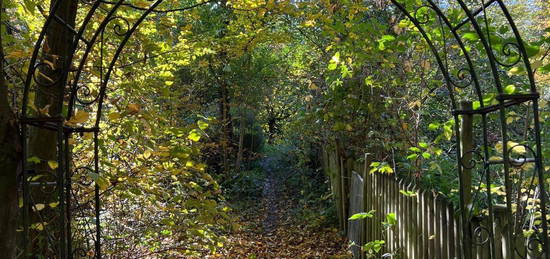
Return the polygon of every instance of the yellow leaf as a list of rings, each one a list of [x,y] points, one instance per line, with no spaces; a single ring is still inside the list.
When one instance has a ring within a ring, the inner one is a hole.
[[[110,113],[108,116],[108,119],[112,121],[115,120],[119,119],[121,117],[120,113],[116,112],[112,112],[114,113]]]
[[[143,154],[143,156],[145,159],[149,159],[147,158],[151,157],[152,154],[150,150],[146,150]]]
[[[128,104],[127,107],[127,111],[131,114],[135,114],[139,112],[140,110],[140,106],[137,104]]]
[[[35,204],[33,210],[36,211],[40,211],[44,209],[45,207],[45,205],[43,204]]]
[[[189,134],[187,138],[190,140],[195,141],[195,142],[199,141],[201,137],[198,131],[196,130],[192,130]]]
[[[10,52],[6,55],[6,58],[20,58],[28,56],[28,55],[29,54],[22,50],[14,50]]]
[[[81,110],[79,110],[71,117],[69,121],[67,121],[67,124],[73,125],[86,122],[89,118],[89,113],[85,111]]]
[[[197,123],[199,128],[202,130],[204,130],[208,128],[209,124],[206,122],[202,120],[199,120]]]
[[[36,223],[31,225],[31,229],[35,229],[39,231],[42,231],[43,230],[46,223],[47,222],[42,222],[40,223]]]
[[[489,161],[501,161],[502,159],[502,157],[496,156],[491,156],[489,159]]]
[[[56,161],[51,160],[51,161],[46,162],[48,163],[48,164],[51,169],[54,169],[58,168],[58,162]]]
[[[49,114],[49,110],[50,106],[49,104],[45,106],[46,107],[40,108],[38,109],[40,114],[42,115],[49,116],[50,116]]]
[[[54,208],[58,206],[59,204],[59,202],[51,202],[53,203],[49,203],[49,206],[52,208]]]
[[[525,146],[519,144],[515,142],[509,141],[507,146],[509,150],[510,151],[514,153],[520,154],[524,154],[526,153],[526,149]]]
[[[315,26],[316,22],[315,20],[309,20],[304,23],[304,27],[311,27]]]
[[[316,84],[312,82],[309,86],[309,89],[312,90],[318,90],[319,88]]]
[[[513,153],[520,154],[525,154],[526,152],[526,150],[525,146],[518,143],[512,141],[508,141],[507,145],[508,151]],[[495,150],[499,153],[502,153],[503,151],[503,147],[502,142],[498,142],[495,146]]]

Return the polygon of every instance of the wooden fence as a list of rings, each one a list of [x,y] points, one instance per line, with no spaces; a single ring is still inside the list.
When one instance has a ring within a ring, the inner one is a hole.
[[[397,255],[389,258],[408,258],[421,259],[436,258],[441,259],[462,258],[463,250],[461,241],[462,228],[458,214],[450,203],[442,196],[430,190],[422,190],[415,185],[405,180],[396,179],[394,174],[390,175],[377,173],[369,174],[368,160],[360,163],[354,159],[342,157],[336,149],[324,151],[324,170],[330,178],[341,228],[352,242],[357,245],[352,250],[355,258],[367,258],[359,246],[375,240],[384,240],[385,244],[381,255],[387,253]],[[489,242],[482,230],[478,239],[473,240],[475,244],[471,246],[473,258],[484,259],[489,258]],[[502,229],[506,226],[498,219],[503,219],[496,213],[494,230],[496,240],[504,240],[495,244],[496,258],[507,258],[506,253],[502,247],[502,243],[506,242]],[[351,215],[361,212],[368,212],[374,210],[374,217],[358,221],[348,220]],[[389,229],[385,229],[382,224],[389,213],[395,213],[397,223]],[[474,230],[481,222],[471,222]]]

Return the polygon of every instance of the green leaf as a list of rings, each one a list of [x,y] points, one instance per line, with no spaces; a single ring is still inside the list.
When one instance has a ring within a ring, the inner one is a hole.
[[[475,110],[479,109],[481,105],[479,101],[474,101],[476,102],[473,102],[472,106],[473,110]]]
[[[200,140],[201,136],[199,132],[195,129],[194,129],[189,132],[191,133],[189,133],[187,138],[190,140],[195,141],[193,142],[198,142]]]
[[[210,125],[206,122],[202,120],[199,120],[197,123],[199,128],[202,130],[204,130],[208,128],[209,126]]]
[[[364,245],[363,244],[362,250],[363,250],[370,254],[376,253],[380,252],[385,243],[385,241],[383,240],[376,240],[369,242]]]
[[[388,213],[386,216],[386,223],[390,224],[391,225],[395,225],[397,223],[396,214],[394,213]]]
[[[550,63],[546,65],[538,68],[538,71],[542,73],[546,73],[550,72]]]
[[[395,40],[395,36],[391,35],[383,35],[380,40],[385,41],[391,41]]]
[[[351,216],[348,220],[358,220],[367,218],[371,218],[375,216],[374,215],[375,210],[370,210],[372,211],[366,212],[357,213]]]
[[[38,157],[34,156],[33,157],[29,157],[27,160],[27,162],[37,164],[39,164],[41,161]]]
[[[422,156],[426,159],[427,159],[431,158],[431,154],[426,152],[422,153]]]
[[[385,50],[386,48],[386,47],[385,43],[390,42],[396,39],[395,38],[395,37],[391,35],[383,35],[378,41],[378,49],[381,50]]]
[[[478,35],[476,34],[478,33],[472,32],[468,32],[463,35],[463,39],[470,41],[475,41],[479,39]]]
[[[56,161],[51,160],[47,162],[50,168],[54,170],[58,168],[58,162]]]
[[[410,147],[409,150],[413,152],[421,152],[421,150],[417,147]]]
[[[413,197],[417,196],[417,193],[413,191],[401,190],[400,189],[400,193],[408,197]]]
[[[409,160],[414,160],[418,158],[418,154],[414,153],[407,156],[408,161]]]
[[[431,130],[435,130],[439,129],[440,125],[439,123],[431,123],[428,125],[428,129]]]
[[[504,88],[504,92],[507,94],[512,94],[516,91],[516,87],[513,85],[509,85]]]
[[[538,46],[533,45],[525,44],[525,48],[527,53],[527,56],[530,58],[537,55],[540,51],[540,47]]]

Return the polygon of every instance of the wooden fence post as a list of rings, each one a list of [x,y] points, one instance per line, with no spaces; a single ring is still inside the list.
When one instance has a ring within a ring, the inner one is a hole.
[[[508,222],[506,215],[506,205],[493,205],[494,217],[494,234],[496,258],[507,258],[511,256],[512,251],[508,251],[509,243],[510,245],[511,240],[508,240],[507,232],[509,227]]]
[[[463,239],[463,255],[465,259],[470,259],[472,256],[471,227],[470,220],[467,216],[467,211],[471,208],[472,202],[471,192],[472,178],[472,169],[470,163],[472,159],[473,143],[473,114],[463,114],[461,117],[461,130],[460,134],[461,158],[460,163],[462,167],[460,178],[461,191],[460,195],[462,195],[461,213],[462,217],[463,231],[462,235]],[[473,110],[473,104],[469,101],[463,101],[460,108],[464,111],[469,111]]]

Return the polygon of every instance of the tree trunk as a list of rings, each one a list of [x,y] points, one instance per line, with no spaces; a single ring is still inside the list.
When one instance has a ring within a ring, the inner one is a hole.
[[[222,127],[222,131],[221,144],[223,160],[223,173],[227,175],[229,172],[229,163],[230,149],[232,145],[233,133],[232,119],[230,112],[230,105],[229,86],[226,80],[225,73],[225,67],[228,63],[227,51],[223,50],[218,54],[218,58],[221,60],[222,68],[219,73],[219,100],[220,120]],[[227,33],[227,28],[230,23],[230,19],[231,11],[227,7],[227,0],[222,0],[220,3],[221,8],[226,12],[225,14],[224,26],[217,37],[221,39],[225,37]]]
[[[231,146],[232,140],[232,119],[230,114],[229,99],[227,85],[222,76],[222,81],[220,87],[220,96],[219,100],[220,118],[222,135],[221,140],[221,144],[223,160],[223,166],[224,174],[229,173],[229,150]]]
[[[236,166],[235,166],[237,170],[240,170],[241,165],[243,157],[244,147],[243,148],[244,143],[245,127],[246,120],[244,112],[244,111],[241,107],[241,114],[239,126],[239,136],[238,151],[237,155]]]
[[[41,61],[50,66],[40,66],[37,81],[34,104],[37,109],[41,109],[48,112],[41,112],[27,116],[34,117],[52,118],[63,118],[63,112],[65,89],[67,83],[65,79],[63,70],[67,63],[72,51],[74,35],[66,26],[58,21],[53,21],[47,29],[46,36],[42,46]],[[57,131],[33,126],[29,126],[28,157],[37,157],[41,162],[30,166],[35,174],[44,176],[38,181],[58,181],[59,175],[56,168],[51,168],[48,161],[58,161],[58,157],[63,150],[58,149],[59,140]],[[49,204],[55,202],[60,202],[59,190],[54,190],[60,186],[49,185],[42,188],[30,188],[29,193],[33,204]],[[54,13],[69,26],[74,29],[78,4],[78,0],[62,0]],[[59,207],[53,208],[47,206],[39,212],[30,211],[30,223],[42,222],[46,219],[58,217],[65,217]],[[50,245],[44,240],[32,238],[36,235],[44,235],[44,231],[40,232],[35,232],[31,230],[29,234],[31,239],[28,249],[31,249],[32,253],[42,254],[44,252],[46,257],[55,256],[46,252],[45,246]],[[56,239],[60,239],[67,234],[58,233],[66,226],[54,225],[50,228],[54,233]],[[66,254],[65,240],[59,240],[60,244],[59,253]],[[56,0],[50,0],[50,11],[53,11]]]
[[[21,149],[19,143],[19,133],[16,118],[8,102],[8,90],[5,78],[3,56],[4,58],[2,35],[0,30],[0,127],[0,203],[3,207],[0,210],[0,249],[1,253],[4,258],[16,258],[16,234],[18,207],[17,182],[17,177],[20,170],[21,160]],[[0,17],[3,10],[2,1],[0,1]]]
[[[61,71],[71,51],[73,36],[66,27],[55,21],[50,24],[47,32],[43,47],[43,59],[54,66],[53,68],[45,67],[41,67],[40,73],[46,75],[49,79],[39,75],[38,81],[46,85],[51,84],[52,79],[58,79],[62,73]],[[30,156],[35,156],[42,160],[40,167],[47,169],[47,161],[53,160],[57,160],[57,132],[51,130],[41,129],[33,127],[30,132],[29,149]],[[37,115],[43,117],[48,115],[52,117],[62,116],[63,99],[62,90],[65,86],[66,82],[59,81],[51,86],[35,86],[41,90],[36,92],[35,105],[39,110],[48,107],[48,114]],[[74,0],[63,0],[55,13],[70,26],[74,28],[78,1]],[[52,8],[56,0],[52,0],[50,5]]]

